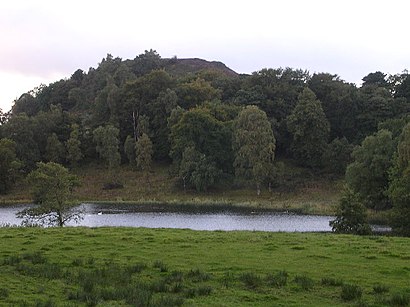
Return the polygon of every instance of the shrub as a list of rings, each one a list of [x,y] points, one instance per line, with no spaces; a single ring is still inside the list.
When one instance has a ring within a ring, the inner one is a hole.
[[[359,286],[350,284],[345,284],[342,286],[341,299],[344,301],[349,301],[353,300],[358,299],[362,296],[362,290]]]

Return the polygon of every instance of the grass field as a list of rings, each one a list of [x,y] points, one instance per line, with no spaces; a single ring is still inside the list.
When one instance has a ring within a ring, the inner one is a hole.
[[[408,306],[410,301],[410,238],[386,237],[371,236],[367,237],[327,234],[244,232],[203,232],[187,230],[123,228],[47,228],[0,228],[0,305],[9,306],[246,306]]]

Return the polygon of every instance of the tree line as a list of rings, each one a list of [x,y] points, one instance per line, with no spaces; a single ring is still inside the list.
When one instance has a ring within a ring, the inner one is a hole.
[[[236,75],[218,68],[196,70],[180,65],[178,58],[164,59],[155,51],[149,50],[131,60],[124,60],[107,55],[96,68],[90,68],[88,72],[77,70],[69,78],[36,88],[17,99],[9,113],[0,113],[0,160],[1,173],[0,192],[7,192],[18,174],[32,172],[38,162],[54,162],[73,167],[97,160],[105,161],[108,170],[114,175],[118,165],[127,163],[149,173],[151,161],[171,163],[172,174],[179,179],[181,188],[206,191],[218,185],[236,182],[253,185],[257,194],[262,189],[282,184],[281,175],[284,171],[282,161],[299,165],[312,171],[346,177],[346,182],[364,206],[376,209],[387,209],[400,202],[407,172],[405,141],[410,108],[410,79],[407,71],[394,75],[388,75],[378,71],[364,76],[361,87],[344,81],[336,75],[325,73],[311,74],[307,71],[289,68],[263,69],[248,75]]]

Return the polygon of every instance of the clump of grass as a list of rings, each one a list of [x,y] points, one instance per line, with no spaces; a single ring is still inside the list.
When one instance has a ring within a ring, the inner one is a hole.
[[[183,282],[184,278],[184,276],[183,272],[179,271],[172,271],[170,275],[168,277],[167,275],[166,281],[169,283],[179,283]]]
[[[6,288],[0,288],[0,299],[5,299],[9,297],[9,290]]]
[[[202,282],[211,279],[211,275],[202,271],[198,269],[192,269],[187,273],[187,277],[191,279],[194,282]]]
[[[410,297],[408,294],[402,293],[394,293],[387,302],[389,306],[399,307],[404,306],[409,306],[410,302]]]
[[[142,263],[137,263],[132,265],[131,265],[126,268],[126,270],[129,274],[140,273],[147,267],[146,264]]]
[[[342,286],[341,299],[344,301],[350,301],[361,298],[362,294],[362,289],[357,285],[349,284],[345,284]]]
[[[84,260],[81,258],[76,258],[72,261],[72,265],[75,266],[83,266],[84,264]]]
[[[266,278],[268,284],[271,286],[278,288],[285,286],[286,286],[287,282],[288,274],[286,271],[280,271],[275,274],[268,274]]]
[[[385,285],[381,284],[377,284],[373,286],[373,290],[375,294],[383,294],[389,292],[389,287]]]
[[[330,277],[325,277],[321,279],[321,284],[325,286],[336,286],[334,287],[342,286],[344,284],[342,280],[341,279],[337,279]]]
[[[200,297],[201,296],[207,296],[211,294],[213,290],[214,289],[210,286],[202,286],[197,289],[197,292]]]
[[[164,262],[160,260],[155,260],[153,264],[153,268],[156,268],[160,270],[160,272],[168,272],[168,268]]]
[[[251,289],[255,289],[261,286],[262,282],[262,280],[260,276],[252,272],[248,272],[240,275],[240,280],[244,283],[246,287]]]
[[[314,283],[313,279],[312,279],[306,275],[297,275],[296,277],[295,275],[294,281],[301,289],[306,290],[310,290],[313,288],[314,284]]]
[[[23,255],[23,259],[29,261],[33,264],[42,264],[47,263],[47,258],[40,252],[36,252],[32,253],[28,253]]]
[[[3,261],[3,265],[9,265],[14,266],[18,264],[22,261],[22,257],[18,255],[13,255],[6,257]]]
[[[184,299],[180,297],[176,297],[168,295],[163,295],[158,298],[153,299],[150,303],[149,306],[156,307],[165,307],[182,306],[184,302]],[[143,306],[141,305],[135,305],[138,306]]]
[[[222,285],[226,288],[229,288],[234,281],[235,278],[233,273],[231,272],[225,272],[221,280]]]

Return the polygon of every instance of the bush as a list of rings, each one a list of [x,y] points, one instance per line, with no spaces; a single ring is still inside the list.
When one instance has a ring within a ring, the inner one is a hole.
[[[359,286],[350,284],[345,284],[342,286],[341,299],[344,301],[349,301],[361,298],[362,294],[362,290]]]
[[[353,234],[366,235],[371,233],[371,229],[367,221],[366,209],[359,199],[359,196],[348,189],[346,189],[343,194],[339,202],[337,209],[336,215],[336,219],[330,222],[329,224],[332,228],[332,231],[338,233],[349,233]]]

